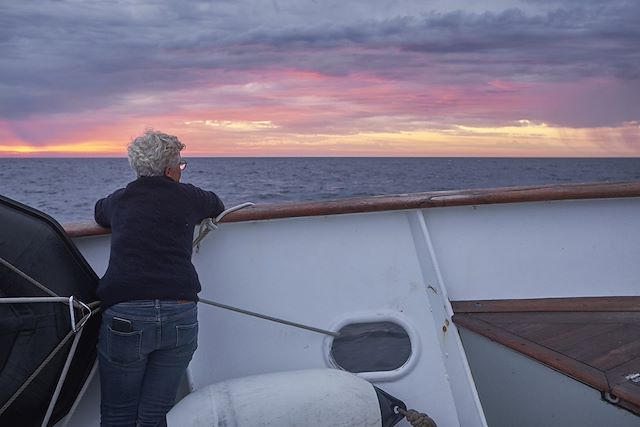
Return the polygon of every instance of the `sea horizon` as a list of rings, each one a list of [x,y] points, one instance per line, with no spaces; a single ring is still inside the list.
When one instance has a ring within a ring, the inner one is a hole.
[[[212,157],[184,156],[189,163],[181,181],[218,193],[228,207],[249,201],[259,204],[290,202],[325,201],[346,198],[456,190],[606,182],[628,182],[640,180],[640,158],[630,157],[416,157],[275,157]],[[62,223],[80,222],[93,219],[93,206],[97,200],[128,184],[136,178],[126,158],[127,157],[50,157],[0,158],[0,194],[45,212]]]
[[[640,159],[640,156],[470,156],[462,155],[458,156],[454,155],[442,156],[395,156],[391,155],[379,156],[365,156],[329,155],[313,156],[315,155],[290,155],[292,156],[280,155],[276,156],[272,155],[248,156],[226,155],[186,155],[182,157],[186,159],[193,158],[204,158],[213,159],[217,158],[236,159],[277,158],[305,159],[309,158],[330,159],[334,158],[361,159],[410,159],[414,158],[419,159],[496,159]],[[0,156],[0,160],[7,159],[18,159],[22,160],[35,159],[106,159],[127,159],[127,154],[115,156],[71,156],[67,155],[55,156],[51,155],[43,156],[24,155],[6,156],[4,155]]]

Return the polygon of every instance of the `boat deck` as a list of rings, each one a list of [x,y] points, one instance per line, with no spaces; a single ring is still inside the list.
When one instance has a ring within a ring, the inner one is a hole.
[[[451,303],[455,313],[453,320],[459,326],[466,328],[536,360],[560,372],[601,391],[607,400],[640,415],[640,297],[592,297],[586,298],[533,299],[509,300],[455,301]]]

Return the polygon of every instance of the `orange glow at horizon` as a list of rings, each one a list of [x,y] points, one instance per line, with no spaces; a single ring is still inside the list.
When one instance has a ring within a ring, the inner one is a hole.
[[[151,127],[176,136],[187,146],[184,156],[357,156],[584,157],[639,156],[640,125],[637,121],[624,123],[615,127],[572,127],[543,122],[525,114],[517,120],[500,117],[517,115],[523,105],[534,105],[538,109],[557,108],[558,102],[548,95],[561,89],[552,84],[543,87],[544,95],[531,96],[529,85],[497,80],[469,86],[433,85],[426,89],[416,82],[387,80],[360,73],[343,76],[331,76],[293,70],[280,70],[249,74],[242,82],[204,85],[171,89],[161,93],[133,93],[120,99],[120,103],[105,109],[81,113],[63,112],[12,122],[0,120],[0,156],[71,156],[75,157],[126,156],[126,145],[146,128]],[[607,83],[594,80],[591,86],[608,89]],[[569,87],[569,91],[579,92],[578,88]]]
[[[458,125],[443,129],[433,129],[423,128],[393,131],[366,131],[350,133],[327,133],[305,134],[290,132],[279,133],[279,124],[269,121],[184,120],[160,130],[176,134],[187,146],[184,156],[251,156],[255,157],[276,156],[410,156],[531,157],[603,157],[602,139],[608,141],[607,148],[609,155],[630,156],[638,155],[624,139],[640,139],[640,127],[635,123],[629,123],[619,128],[581,129],[554,127],[544,123],[535,123],[524,119],[512,125],[499,127],[487,127]],[[126,155],[126,145],[131,136],[123,137],[114,134],[111,138],[99,140],[87,140],[42,146],[29,145],[22,142],[0,146],[0,157],[21,156],[121,157]]]
[[[82,141],[82,142],[57,145],[42,146],[24,145],[0,145],[0,156],[11,155],[47,155],[56,154],[63,155],[67,154],[73,156],[77,155],[100,156],[115,155],[122,154],[122,144],[115,144],[111,142],[103,141]]]

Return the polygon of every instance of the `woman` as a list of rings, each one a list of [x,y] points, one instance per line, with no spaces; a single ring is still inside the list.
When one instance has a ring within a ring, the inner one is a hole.
[[[194,226],[207,217],[217,217],[225,208],[216,194],[179,181],[187,162],[181,159],[180,152],[185,146],[174,136],[148,129],[143,135],[133,140],[128,148],[129,161],[138,178],[95,204],[95,219],[97,223],[112,230],[111,250],[108,268],[99,285],[98,292],[103,311],[98,347],[101,384],[101,426],[154,426],[166,424],[165,415],[174,403],[179,384],[197,346],[197,295],[201,288],[197,274],[191,261]]]

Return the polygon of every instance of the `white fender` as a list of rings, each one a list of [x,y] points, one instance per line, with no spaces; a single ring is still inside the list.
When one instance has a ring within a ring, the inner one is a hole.
[[[179,427],[212,427],[305,426],[326,427],[382,426],[381,413],[376,392],[370,383],[350,373],[333,369],[289,371],[233,379],[209,385],[188,395],[175,406],[167,415],[168,426]]]

